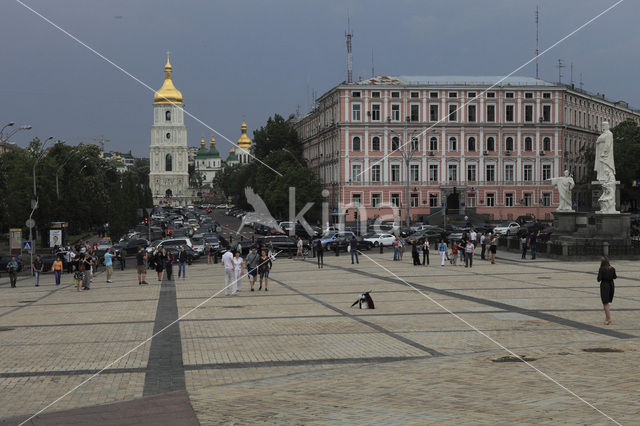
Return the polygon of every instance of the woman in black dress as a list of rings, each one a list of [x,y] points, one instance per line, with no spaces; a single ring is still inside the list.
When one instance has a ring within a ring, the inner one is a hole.
[[[615,269],[611,266],[607,257],[603,257],[601,260],[601,265],[598,273],[597,280],[600,284],[600,293],[605,313],[605,325],[610,325],[612,324],[609,305],[612,302],[614,294],[614,281],[617,277]]]
[[[162,275],[164,267],[164,254],[162,250],[158,250],[156,253],[155,258],[155,269],[158,274],[158,281],[162,281]]]

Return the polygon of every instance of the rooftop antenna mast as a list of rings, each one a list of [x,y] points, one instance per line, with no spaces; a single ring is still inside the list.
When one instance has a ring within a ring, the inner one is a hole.
[[[581,92],[583,90],[583,86],[582,73],[580,73],[580,81],[579,83]]]
[[[560,85],[562,82],[562,76],[563,76],[562,72],[562,68],[563,68],[567,67],[565,66],[562,59],[558,59],[558,66],[557,64],[558,72],[558,81]]]
[[[572,61],[570,64],[570,84],[572,85],[574,84],[573,69],[574,71],[573,63]]]
[[[348,21],[347,30],[345,33],[347,49],[347,83],[352,83],[352,39],[353,35],[350,28],[350,19],[348,14]]]
[[[538,64],[539,50],[539,7],[540,6],[536,5],[535,19],[536,27],[536,56],[535,69],[536,79],[539,79],[539,68]]]
[[[371,55],[371,77],[373,78],[375,74],[374,69],[374,63],[373,50],[372,48]]]

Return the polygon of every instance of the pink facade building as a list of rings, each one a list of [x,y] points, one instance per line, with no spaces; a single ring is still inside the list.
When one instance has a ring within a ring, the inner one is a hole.
[[[393,206],[398,207],[403,221],[408,211],[412,220],[428,220],[446,204],[449,212],[462,215],[487,214],[491,220],[514,219],[521,215],[532,215],[541,219],[551,219],[550,213],[558,207],[558,194],[548,180],[569,169],[577,183],[585,179],[589,171],[580,156],[584,147],[594,144],[604,120],[613,126],[628,118],[640,122],[640,113],[631,109],[623,102],[611,102],[598,95],[528,77],[510,77],[494,86],[501,77],[474,77],[380,76],[358,82],[338,85],[320,97],[313,112],[294,120],[294,125],[304,145],[304,155],[329,192],[328,202],[334,213],[347,212],[346,221],[353,221],[366,209],[367,218],[391,214]]]

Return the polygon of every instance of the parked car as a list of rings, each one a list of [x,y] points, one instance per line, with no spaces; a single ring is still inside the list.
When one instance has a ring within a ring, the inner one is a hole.
[[[517,235],[520,228],[520,225],[516,222],[503,222],[494,228],[493,232],[498,235],[504,235],[508,236],[513,235]]]
[[[259,249],[267,246],[271,243],[275,252],[281,252],[284,254],[295,254],[297,251],[297,238],[286,235],[274,235],[276,236],[259,237],[256,242]],[[303,240],[303,251],[307,256],[310,250],[310,246],[308,242]],[[248,248],[252,244],[247,244]]]
[[[191,240],[193,244],[193,249],[201,255],[204,253],[206,244],[204,238],[192,238]]]
[[[321,244],[327,249],[327,245],[344,235],[346,235],[350,237],[356,234],[350,231],[337,231],[339,232],[332,233],[320,239]],[[317,240],[314,240],[313,243],[315,245]]]
[[[97,244],[97,250],[100,251],[104,252],[113,246],[113,241],[109,238],[105,238],[100,240],[99,240]]]
[[[162,240],[154,247],[147,247],[147,252],[152,252],[156,248],[176,247],[185,246],[193,249],[194,245],[190,238],[172,238],[170,239]]]
[[[8,271],[7,266],[8,262],[11,261],[11,256],[15,256],[18,264],[18,268],[17,270],[18,272],[22,271],[23,267],[22,260],[20,256],[7,254],[8,255],[1,255],[0,258],[0,270],[4,271]]]
[[[138,247],[142,247],[145,248],[149,246],[149,241],[145,239],[141,238],[132,238],[134,239],[129,239],[121,242],[116,245],[116,250],[123,252],[128,255],[134,254],[138,252]]]
[[[535,217],[528,215],[524,215],[516,218],[516,222],[521,226],[525,224],[535,222]]]
[[[343,234],[338,237],[333,241],[326,245],[326,250],[331,251],[335,250],[337,246],[339,251],[347,251],[347,247],[351,243],[352,236]],[[361,236],[356,236],[358,250],[369,250],[373,247],[373,243],[365,239]]]
[[[391,246],[396,239],[394,235],[386,233],[369,233],[371,234],[366,234],[362,237],[369,242],[375,247],[377,247],[381,245],[386,246]]]

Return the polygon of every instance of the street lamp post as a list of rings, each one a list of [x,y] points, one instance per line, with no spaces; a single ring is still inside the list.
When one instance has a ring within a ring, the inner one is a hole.
[[[285,148],[282,148],[282,150],[290,154],[297,163],[302,167],[304,167],[302,163],[300,163],[300,162],[292,152]]]
[[[405,165],[405,199],[406,221],[406,226],[410,228],[410,223],[411,219],[410,212],[411,205],[410,200],[410,163],[413,158],[415,152],[413,149],[413,135],[407,138],[407,134],[405,129],[404,143],[401,145],[402,149],[399,149],[402,155]]]
[[[34,213],[38,206],[37,194],[36,187],[36,168],[37,164],[43,157],[46,152],[44,149],[48,141],[52,140],[54,136],[50,136],[42,145],[43,151],[36,159],[33,166],[33,184],[34,198],[32,201],[32,210],[29,219],[30,225],[32,225],[32,218]],[[33,238],[33,226],[29,226],[29,240],[31,243],[31,248],[30,252],[31,264],[33,264],[33,253],[34,249]]]
[[[43,158],[46,153],[44,149],[46,145],[49,141],[53,139],[53,136],[49,136],[45,141],[42,146],[43,151],[42,152],[36,159],[33,166],[33,191],[34,199],[38,200],[37,199],[36,180],[36,167],[39,161]]]

